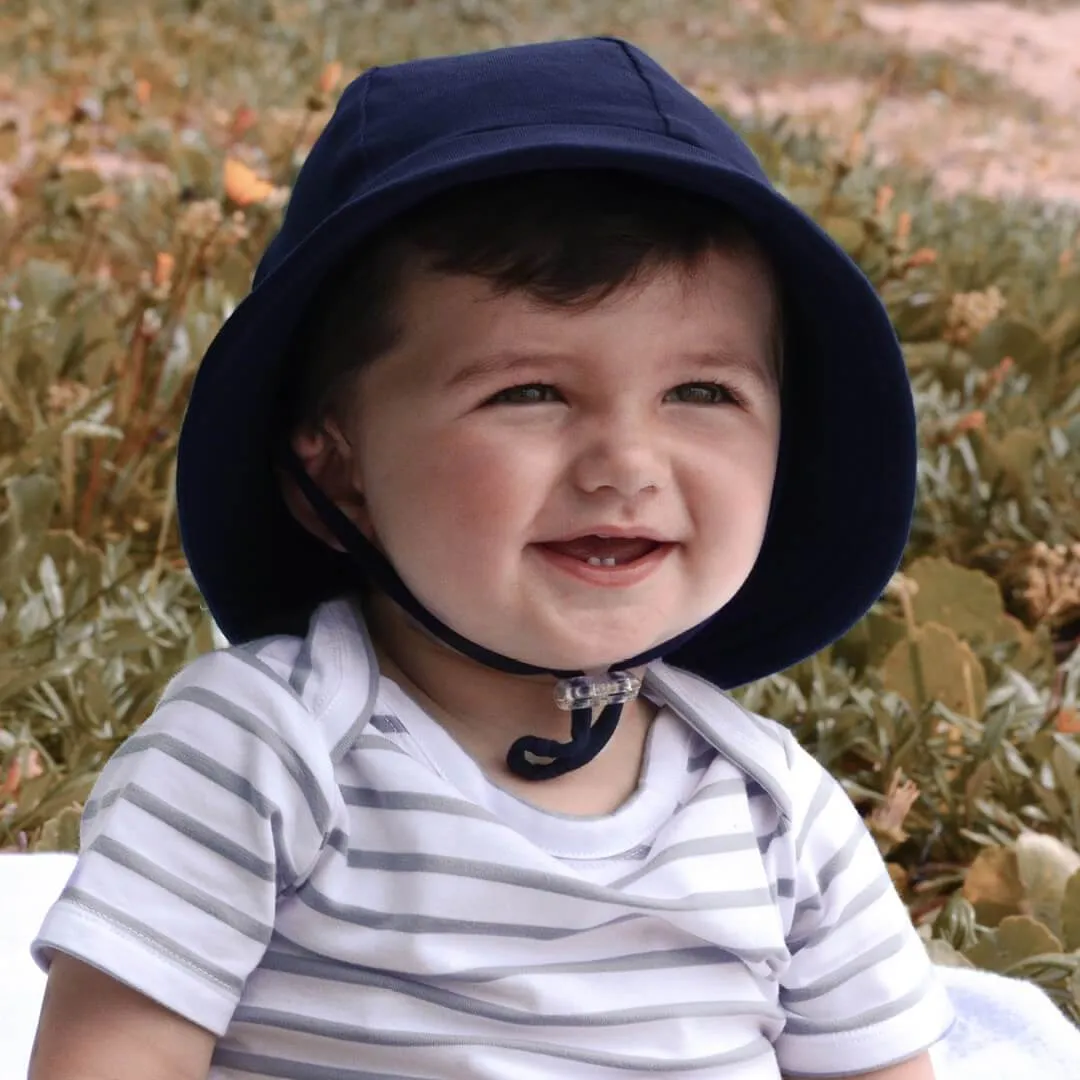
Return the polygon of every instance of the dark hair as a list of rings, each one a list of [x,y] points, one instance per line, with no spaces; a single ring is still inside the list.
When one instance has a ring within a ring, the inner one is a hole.
[[[612,170],[560,170],[522,173],[449,189],[416,206],[371,235],[336,278],[324,285],[303,320],[295,339],[291,383],[287,396],[290,428],[320,424],[349,378],[395,345],[403,329],[396,316],[396,300],[404,275],[411,270],[480,276],[501,295],[520,290],[549,305],[579,308],[597,304],[647,269],[672,263],[690,266],[710,250],[759,251],[750,230],[734,212],[706,196],[677,190],[637,174]],[[780,336],[778,324],[774,345],[774,359],[779,369]]]

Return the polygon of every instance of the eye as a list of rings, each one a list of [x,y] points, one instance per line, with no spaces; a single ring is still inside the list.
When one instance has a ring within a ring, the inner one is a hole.
[[[676,388],[673,392],[687,391],[691,392],[683,400],[689,404],[699,404],[708,405],[728,403],[738,405],[744,405],[742,397],[730,387],[712,382],[684,384]]]
[[[557,400],[558,393],[555,388],[547,384],[526,384],[501,391],[488,400],[488,404],[539,404]]]

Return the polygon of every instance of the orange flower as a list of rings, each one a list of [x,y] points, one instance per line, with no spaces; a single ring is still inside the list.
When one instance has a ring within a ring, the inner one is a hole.
[[[335,90],[340,80],[343,69],[342,65],[340,61],[334,60],[326,65],[322,72],[318,81],[318,86],[319,92],[323,95],[329,95]]]
[[[175,257],[165,252],[158,252],[155,257],[155,266],[153,274],[153,285],[159,288],[167,286],[171,280],[175,265]]]
[[[898,216],[896,235],[898,241],[905,242],[910,235],[912,224],[911,214],[905,210]]]
[[[17,755],[12,761],[5,774],[0,781],[0,794],[13,797],[17,795],[24,778],[33,779],[41,776],[44,770],[39,752],[35,749],[31,748],[22,760]]]
[[[1008,374],[1015,365],[1014,359],[1010,356],[1006,356],[996,365],[987,372],[984,377],[986,388],[991,389],[997,387],[1002,383]]]
[[[245,207],[265,201],[275,190],[274,185],[262,179],[248,166],[233,158],[226,158],[224,166],[224,190],[229,199],[238,206]]]
[[[984,411],[980,410],[974,410],[959,419],[954,426],[952,432],[953,437],[956,437],[967,432],[975,430],[985,430],[986,424],[986,415]]]
[[[136,79],[134,86],[135,97],[139,105],[145,106],[150,101],[152,89],[150,82],[144,78]]]
[[[888,208],[891,203],[895,193],[893,188],[888,185],[883,185],[876,191],[875,207],[875,211],[878,216],[882,215]]]
[[[912,268],[934,264],[937,260],[937,253],[934,249],[927,247],[922,247],[913,252],[906,262],[907,268]]]
[[[255,123],[257,119],[257,113],[247,105],[241,105],[236,108],[230,123],[229,132],[234,141],[242,138]]]
[[[1058,732],[1066,734],[1076,735],[1080,735],[1080,712],[1073,708],[1067,707],[1063,707],[1058,712],[1055,718],[1055,727]]]

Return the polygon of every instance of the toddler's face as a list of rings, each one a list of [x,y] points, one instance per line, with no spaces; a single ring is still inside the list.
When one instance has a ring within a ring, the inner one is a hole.
[[[342,432],[351,448],[350,481],[365,501],[358,520],[422,603],[461,634],[498,652],[542,666],[589,669],[635,655],[689,628],[723,606],[744,583],[763,540],[777,457],[781,411],[772,358],[774,298],[765,266],[751,253],[712,253],[691,272],[675,267],[656,270],[594,307],[572,310],[542,306],[524,294],[498,296],[480,279],[415,275],[403,289],[400,313],[405,332],[397,347],[361,372]],[[649,539],[651,543],[550,549],[545,543],[610,531]],[[621,563],[612,569],[585,560],[611,551]]]

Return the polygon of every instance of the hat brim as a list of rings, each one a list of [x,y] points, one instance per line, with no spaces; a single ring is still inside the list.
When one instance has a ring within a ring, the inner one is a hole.
[[[666,659],[729,689],[795,664],[840,637],[870,608],[900,561],[910,528],[917,459],[915,416],[906,366],[887,314],[867,279],[817,223],[759,179],[718,163],[717,158],[679,139],[629,128],[548,125],[477,132],[435,144],[402,160],[322,222],[253,287],[213,339],[195,379],[179,440],[177,468],[178,519],[188,564],[216,622],[230,642],[243,642],[270,634],[302,632],[316,604],[359,584],[359,568],[303,531],[284,506],[274,468],[285,367],[299,322],[320,284],[373,230],[414,204],[443,189],[475,180],[537,169],[610,168],[632,171],[685,190],[714,197],[741,214],[768,252],[784,285],[787,322],[781,473],[764,545],[750,577],[732,601],[691,641]]]

